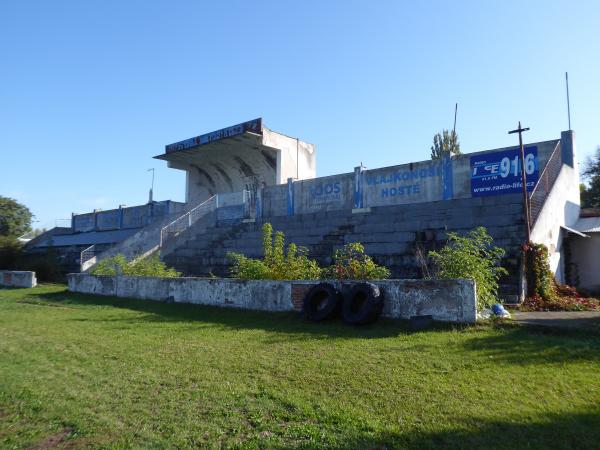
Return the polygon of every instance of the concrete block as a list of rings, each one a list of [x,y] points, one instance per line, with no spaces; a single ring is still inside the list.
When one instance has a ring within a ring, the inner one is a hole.
[[[10,287],[16,287],[31,288],[37,286],[37,281],[35,272],[29,271],[8,271],[2,270],[0,273],[0,285]]]

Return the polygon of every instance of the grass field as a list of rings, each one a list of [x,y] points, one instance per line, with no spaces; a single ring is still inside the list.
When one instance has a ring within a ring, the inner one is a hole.
[[[598,448],[600,444],[600,335],[596,333],[551,332],[506,325],[480,325],[472,327],[442,327],[414,334],[401,322],[386,321],[357,329],[338,323],[310,324],[293,314],[274,314],[129,300],[68,293],[63,285],[49,285],[31,289],[0,289],[0,448],[151,447],[332,448]]]

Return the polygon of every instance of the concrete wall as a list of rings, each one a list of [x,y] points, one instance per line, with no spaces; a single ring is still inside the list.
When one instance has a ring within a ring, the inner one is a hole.
[[[573,167],[566,163],[562,164],[558,177],[549,193],[534,225],[531,231],[531,238],[532,242],[544,244],[548,247],[550,267],[558,281],[562,284],[566,282],[565,275],[563,243],[565,236],[565,231],[560,227],[564,226],[571,227],[579,220],[580,203],[579,172],[575,157],[575,146],[573,132],[567,132],[562,135],[564,143],[561,147],[564,159],[573,161]]]
[[[353,208],[353,199],[354,179],[353,174],[349,173],[325,177],[321,177],[310,180],[303,180],[293,183],[294,193],[294,214],[305,214],[320,211],[340,210]]]
[[[262,207],[262,217],[268,217],[282,216],[287,215],[288,194],[287,196],[287,185],[278,185],[266,187],[262,190],[262,197],[261,201]]]
[[[36,276],[35,272],[27,271],[0,271],[0,285],[4,286],[13,287],[18,287],[31,288],[36,286],[37,284]]]
[[[600,295],[600,233],[596,232],[586,233],[589,237],[582,237],[574,235],[569,236],[569,243],[571,254],[571,269],[573,273],[573,280],[578,288],[584,289],[594,295]]]
[[[442,200],[444,191],[442,173],[442,163],[438,161],[426,161],[370,170],[363,172],[364,186],[364,207],[368,207],[427,202]]]
[[[150,300],[166,301],[269,311],[297,311],[301,309],[301,300],[304,294],[316,282],[290,281],[251,281],[226,279],[177,278],[117,277],[99,277],[82,274],[68,274],[69,291],[75,292]],[[384,317],[408,319],[410,316],[431,314],[435,320],[464,323],[473,323],[476,319],[475,283],[469,280],[385,280],[376,282],[384,292],[385,298]]]
[[[445,200],[470,198],[476,196],[504,195],[504,192],[474,193],[472,187],[472,159],[488,155],[494,161],[494,155],[516,152],[516,146],[479,152],[476,152],[436,161],[424,161],[369,170],[361,170],[356,167],[355,172],[303,180],[293,180],[293,188],[289,189],[286,185],[267,186],[262,191],[262,217],[273,217],[294,214],[303,214],[315,212],[433,202]],[[536,176],[539,176],[559,141],[553,140],[526,145],[526,153],[530,149],[536,153]],[[519,188],[506,193],[520,193]],[[510,183],[514,182],[513,178],[509,177]]]
[[[186,208],[184,203],[168,201],[155,202],[148,204],[89,213],[72,215],[72,232],[104,231],[120,229],[141,228],[150,224],[159,218],[182,212]]]

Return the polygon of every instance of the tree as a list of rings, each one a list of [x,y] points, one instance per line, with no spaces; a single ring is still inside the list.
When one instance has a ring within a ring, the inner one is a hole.
[[[433,139],[433,144],[431,148],[431,160],[441,159],[444,156],[461,155],[460,145],[457,134],[453,131],[443,130],[443,132],[435,135]]]
[[[15,237],[21,236],[31,230],[31,223],[33,216],[30,210],[25,206],[19,203],[15,200],[11,198],[0,196],[0,236]]]
[[[600,145],[596,150],[595,154],[591,157],[588,157],[583,174],[583,178],[588,183],[582,186],[581,193],[581,206],[584,208],[600,208]]]

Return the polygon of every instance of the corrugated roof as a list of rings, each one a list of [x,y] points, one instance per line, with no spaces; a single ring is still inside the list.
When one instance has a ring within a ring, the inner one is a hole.
[[[33,245],[33,247],[46,247],[50,245],[57,247],[81,245],[104,244],[111,244],[120,242],[139,231],[139,227],[132,229],[126,229],[107,231],[97,232],[95,231],[91,232],[62,235],[55,235],[46,240],[41,241]]]
[[[600,217],[582,217],[578,219],[578,220],[574,226],[573,224],[573,228],[581,232],[586,233],[600,232]]]

